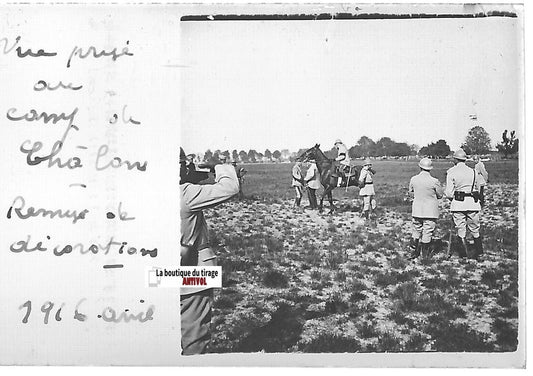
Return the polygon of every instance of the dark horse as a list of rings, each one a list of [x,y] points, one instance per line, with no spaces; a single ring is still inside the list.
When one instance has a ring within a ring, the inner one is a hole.
[[[316,144],[315,146],[307,150],[295,159],[299,162],[306,162],[311,159],[315,160],[320,176],[320,181],[324,189],[320,201],[319,210],[322,211],[324,198],[327,196],[330,204],[330,214],[336,208],[333,203],[332,191],[337,186],[338,178],[341,173],[337,171],[337,167],[334,160],[328,158],[320,149],[320,145]],[[357,186],[360,168],[356,166],[351,167],[351,172],[348,177],[343,176],[342,187],[351,186]]]

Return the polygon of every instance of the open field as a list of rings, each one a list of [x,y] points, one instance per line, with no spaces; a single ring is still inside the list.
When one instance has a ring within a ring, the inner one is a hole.
[[[290,187],[290,164],[246,165],[245,201],[234,200],[206,212],[213,244],[219,255],[219,263],[223,268],[223,289],[216,291],[213,315],[214,335],[211,352],[367,352],[460,351],[514,351],[517,345],[518,311],[518,162],[514,160],[485,163],[491,179],[487,189],[487,204],[482,213],[482,231],[485,253],[481,261],[447,259],[446,253],[450,224],[447,199],[441,202],[441,214],[436,233],[440,246],[439,252],[429,260],[409,261],[410,203],[405,200],[405,189],[411,176],[419,172],[415,162],[383,161],[374,163],[377,208],[374,219],[366,223],[359,216],[358,188],[336,189],[334,193],[339,211],[332,215],[292,207],[294,193]],[[452,166],[449,161],[437,161],[432,174],[444,182],[446,169]]]

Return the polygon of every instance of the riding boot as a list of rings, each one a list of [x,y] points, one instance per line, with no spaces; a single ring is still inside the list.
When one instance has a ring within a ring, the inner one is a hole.
[[[411,254],[409,258],[410,259],[412,260],[415,259],[420,256],[420,246],[419,239],[412,239],[412,242],[410,246],[412,250]]]
[[[297,207],[299,207],[301,203],[301,197],[297,198],[296,197],[296,201],[295,203]]]
[[[458,245],[458,253],[459,257],[464,258],[468,257],[467,256],[467,246],[465,238],[458,237],[459,240]]]
[[[369,219],[369,210],[365,210],[363,213],[364,218],[367,220]]]
[[[479,255],[480,257],[483,253],[483,249],[481,236],[477,238],[474,238],[474,245],[475,251],[474,256],[473,258],[477,260],[479,259]]]

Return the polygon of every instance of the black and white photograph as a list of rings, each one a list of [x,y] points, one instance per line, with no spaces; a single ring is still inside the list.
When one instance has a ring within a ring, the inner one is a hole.
[[[522,369],[526,369],[526,169],[527,165],[525,12],[523,4],[396,3],[237,4],[225,3],[45,3],[0,3],[0,277],[0,364],[2,370],[28,366],[125,367],[199,367],[195,372],[212,372],[205,367],[271,367],[311,368],[412,369]],[[188,374],[190,368],[172,370]]]
[[[522,138],[523,76],[520,10],[513,6],[447,5],[419,7],[407,5],[350,7],[339,13],[303,14],[199,14],[181,17],[181,55],[184,59],[182,113],[182,166],[190,166],[190,179],[183,186],[181,206],[206,204],[204,214],[209,226],[209,244],[223,270],[223,287],[200,304],[211,304],[210,333],[202,340],[182,337],[193,351],[221,353],[432,353],[436,352],[517,353],[519,344],[520,181],[519,144]],[[206,316],[183,316],[192,306],[182,306],[182,331]],[[211,191],[210,202],[199,194],[202,186]],[[182,240],[192,230],[182,219]],[[198,167],[214,171],[213,175],[198,175]]]

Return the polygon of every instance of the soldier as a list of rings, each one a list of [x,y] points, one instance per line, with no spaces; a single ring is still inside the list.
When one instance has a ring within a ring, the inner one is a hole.
[[[363,199],[363,216],[367,219],[369,218],[370,210],[376,209],[375,192],[373,182],[373,176],[375,172],[372,168],[372,163],[368,157],[365,160],[359,176],[359,184],[360,190],[359,194]]]
[[[463,257],[467,256],[468,247],[465,240],[466,236],[467,226],[474,239],[474,253],[468,256],[474,259],[478,259],[483,252],[482,244],[482,240],[480,236],[480,220],[479,213],[481,209],[479,198],[479,184],[476,172],[465,164],[466,158],[466,154],[462,149],[458,149],[453,155],[455,167],[450,168],[447,172],[445,195],[452,200],[450,210],[456,227],[459,240],[459,256]]]
[[[320,176],[315,160],[309,160],[310,166],[305,177],[304,182],[307,186],[309,201],[311,209],[317,209],[318,207],[316,195],[316,190],[319,189],[321,185],[320,180]]]
[[[180,207],[181,229],[181,266],[216,266],[216,256],[209,246],[208,231],[206,222],[203,213],[204,209],[226,201],[238,192],[238,181],[234,168],[230,165],[218,165],[214,166],[215,178],[215,183],[207,185],[198,185],[196,179],[197,173],[187,169],[185,153],[180,147]],[[213,289],[197,288],[182,288],[180,292],[181,332],[181,339],[182,355],[188,355],[205,353],[211,337],[210,328],[211,313],[213,296]]]
[[[414,196],[412,207],[413,227],[412,232],[413,246],[414,250],[410,259],[415,259],[422,253],[422,257],[428,257],[431,253],[431,246],[433,234],[436,227],[436,222],[439,216],[438,199],[442,198],[443,194],[443,190],[438,180],[430,175],[430,171],[433,169],[432,162],[429,158],[423,158],[419,163],[420,173],[412,177],[409,184],[409,193]]]
[[[296,195],[295,204],[293,204],[297,207],[299,207],[301,202],[302,196],[303,180],[301,167],[302,163],[300,162],[296,162],[292,170],[292,185],[295,189]]]
[[[342,184],[342,178],[343,174],[349,171],[350,165],[350,160],[347,147],[344,144],[340,139],[337,139],[334,144],[334,146],[337,150],[337,156],[335,160],[339,163],[339,171],[338,186],[340,187]]]
[[[227,159],[226,155],[222,154],[219,155],[219,160],[220,160],[222,164],[226,164],[227,160]]]
[[[195,163],[194,165],[194,161],[195,155],[194,154],[190,154],[186,156],[186,164],[188,169],[191,170],[195,170],[196,168]]]
[[[481,160],[479,156],[480,155],[475,155],[473,159],[476,163],[474,169],[476,172],[480,187],[479,194],[480,192],[480,203],[482,207],[484,204],[484,193],[485,195],[484,189],[486,185],[488,182],[488,173],[483,162]]]

